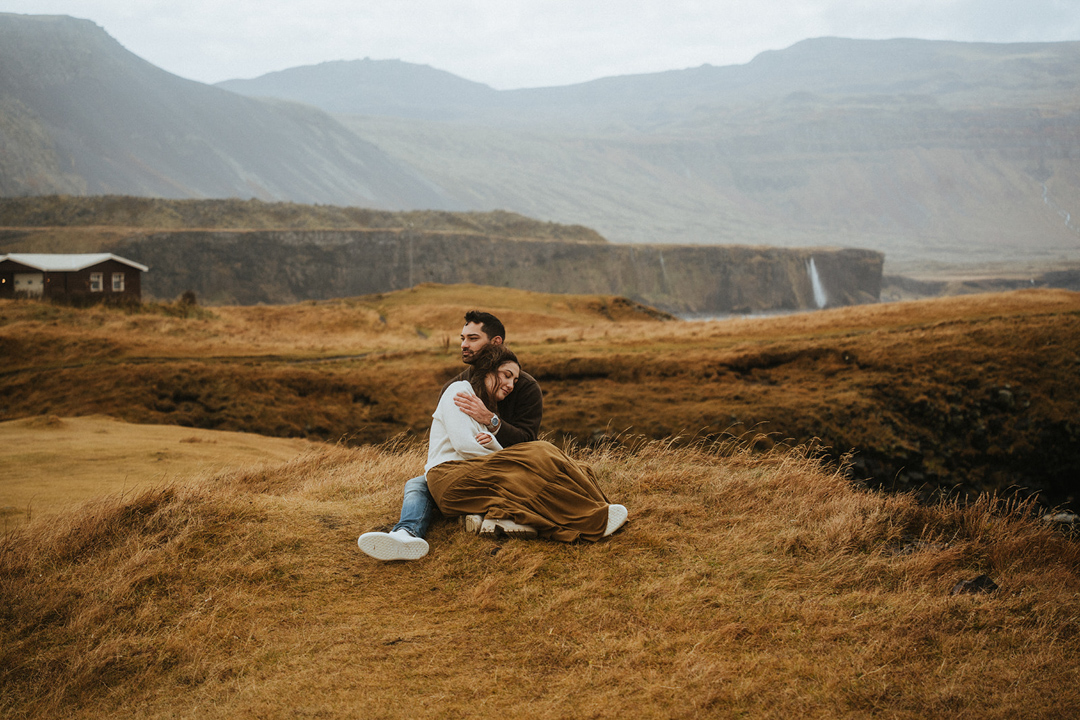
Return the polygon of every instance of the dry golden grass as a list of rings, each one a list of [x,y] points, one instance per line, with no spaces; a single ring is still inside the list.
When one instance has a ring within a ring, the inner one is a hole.
[[[466,534],[449,520],[433,528],[431,555],[414,563],[383,564],[358,553],[354,538],[397,517],[402,482],[422,468],[423,447],[317,447],[283,465],[184,478],[131,497],[106,499],[75,512],[36,520],[0,542],[0,715],[13,718],[109,718],[715,717],[1072,718],[1080,709],[1075,660],[1080,647],[1080,548],[1018,511],[984,500],[973,506],[921,506],[910,497],[858,491],[837,471],[798,451],[749,452],[745,446],[685,447],[652,441],[629,448],[578,452],[596,468],[608,495],[630,507],[630,523],[617,535],[591,546],[516,540],[498,544]],[[1001,587],[989,595],[949,595],[953,584],[987,572]]]
[[[151,486],[208,472],[221,472],[264,462],[280,464],[300,454],[311,445],[308,441],[171,426],[127,424],[101,416],[67,418],[40,416],[32,418],[0,423],[0,466],[7,468],[0,482],[0,529],[6,532],[34,517],[49,515],[104,495],[129,495]]]
[[[265,356],[294,360],[393,352],[427,352],[448,347],[452,354],[456,351],[464,313],[478,307],[495,313],[506,323],[511,341],[551,331],[594,329],[638,320],[649,326],[671,317],[615,296],[555,295],[465,284],[449,286],[429,284],[394,293],[283,306],[223,306],[197,309],[188,316],[177,311],[175,305],[148,305],[143,311],[107,307],[73,308],[32,301],[0,300],[0,341],[7,340],[8,370],[51,363],[69,365],[101,359],[194,358]]]
[[[0,216],[7,231],[7,244],[18,246],[20,252],[89,252],[117,246],[123,239],[149,230],[216,229],[251,230],[257,229],[346,230],[387,229],[423,233],[467,233],[504,238],[554,240],[583,243],[603,243],[605,239],[589,227],[540,221],[511,212],[382,211],[361,208],[231,199],[170,199],[124,196],[38,196],[0,198]]]
[[[502,288],[428,285],[390,294],[280,307],[215,307],[184,315],[173,307],[152,306],[137,314],[115,309],[63,309],[37,303],[0,302],[0,352],[7,362],[0,374],[0,420],[43,414],[65,416],[108,414],[131,422],[178,425],[351,443],[380,442],[404,432],[419,437],[426,432],[438,387],[461,370],[456,341],[463,313],[474,306],[494,311],[507,323],[510,343],[545,390],[544,430],[582,443],[628,431],[656,439],[764,432],[771,441],[821,442],[835,459],[854,448],[857,475],[872,482],[907,489],[947,489],[974,497],[980,490],[1019,487],[1040,492],[1050,505],[1071,501],[1080,467],[1080,383],[1080,293],[1040,290],[844,308],[792,316],[705,322],[663,321],[648,310],[611,297],[546,295]]]

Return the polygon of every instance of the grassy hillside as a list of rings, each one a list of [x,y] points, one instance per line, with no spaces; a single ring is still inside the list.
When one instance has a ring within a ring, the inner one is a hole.
[[[0,465],[8,470],[0,485],[0,530],[7,532],[35,518],[52,515],[104,495],[132,495],[152,486],[207,473],[218,473],[253,466],[261,462],[280,464],[297,456],[310,447],[310,441],[189,428],[173,425],[133,425],[102,416],[60,418],[47,415],[0,423]]]
[[[931,492],[941,488],[967,495],[1019,487],[1041,491],[1050,505],[1072,501],[1080,471],[1080,389],[1075,380],[1080,361],[1080,294],[1041,290],[856,307],[772,318],[751,317],[721,322],[676,322],[616,297],[550,295],[476,286],[424,286],[392,294],[280,307],[196,308],[153,304],[134,314],[101,308],[79,310],[27,302],[0,303],[0,351],[7,361],[0,375],[0,421],[46,414],[61,416],[107,414],[130,422],[166,424],[353,443],[379,442],[400,434],[423,437],[440,386],[461,370],[456,340],[465,310],[479,306],[499,314],[509,329],[509,341],[545,390],[544,431],[581,442],[613,442],[624,431],[652,438],[758,435],[761,448],[786,440],[820,443],[834,459],[854,449],[854,475],[876,485]]]
[[[0,421],[44,413],[64,416],[103,413],[134,422],[168,423],[212,429],[242,430],[277,436],[364,442],[380,441],[402,432],[424,432],[440,386],[461,370],[457,346],[464,311],[475,306],[495,311],[509,327],[510,340],[520,347],[524,332],[540,333],[572,328],[615,328],[621,321],[642,320],[653,324],[670,317],[618,298],[595,296],[561,296],[473,286],[427,286],[388,295],[279,307],[222,307],[211,310],[174,305],[148,305],[134,315],[103,308],[80,310],[32,302],[0,302],[0,351],[8,360],[0,375],[3,399]]]
[[[688,448],[656,442],[578,454],[595,467],[607,494],[630,507],[630,524],[598,545],[481,540],[448,521],[434,527],[429,557],[409,564],[382,564],[358,553],[357,534],[387,524],[398,511],[402,481],[422,469],[422,446],[318,447],[289,462],[179,479],[134,496],[106,499],[0,537],[0,714],[12,718],[159,718],[672,717],[842,717],[949,718],[968,713],[988,718],[1068,718],[1080,711],[1074,659],[1080,648],[1080,552],[1076,543],[1008,508],[986,503],[922,507],[911,498],[858,491],[839,473],[796,451],[752,452],[740,445]],[[950,594],[955,584],[988,574],[999,588],[988,594]]]
[[[0,198],[0,228],[27,232],[29,228],[40,229],[30,239],[41,242],[73,235],[61,229],[81,228],[83,232],[109,232],[123,236],[131,230],[222,229],[409,229],[420,232],[473,233],[505,237],[595,243],[606,242],[596,232],[584,227],[543,222],[509,212],[383,211],[364,208],[233,199],[182,200],[125,196],[52,196]],[[49,248],[19,250],[23,252],[76,252],[60,244]]]

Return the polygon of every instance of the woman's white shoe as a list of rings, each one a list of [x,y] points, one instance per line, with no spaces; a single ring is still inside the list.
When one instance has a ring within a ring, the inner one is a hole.
[[[606,537],[610,535],[620,528],[626,522],[628,515],[628,511],[625,506],[618,504],[610,504],[608,507],[608,513],[607,526],[603,536]]]

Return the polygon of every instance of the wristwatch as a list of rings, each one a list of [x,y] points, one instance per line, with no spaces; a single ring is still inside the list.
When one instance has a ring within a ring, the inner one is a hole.
[[[488,425],[488,426],[492,432],[497,432],[500,425],[500,420],[497,415],[493,415]]]

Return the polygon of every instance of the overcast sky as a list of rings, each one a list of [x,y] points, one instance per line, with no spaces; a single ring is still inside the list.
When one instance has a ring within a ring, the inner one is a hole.
[[[333,60],[394,59],[431,66],[500,89],[563,85],[609,76],[748,62],[759,52],[785,48],[803,39],[826,36],[873,39],[902,37],[967,41],[1006,42],[1080,40],[1080,0],[598,0],[238,0],[0,0],[0,11],[27,14],[62,14],[93,20],[129,50],[173,74],[209,83],[235,78],[251,78],[276,70]]]

